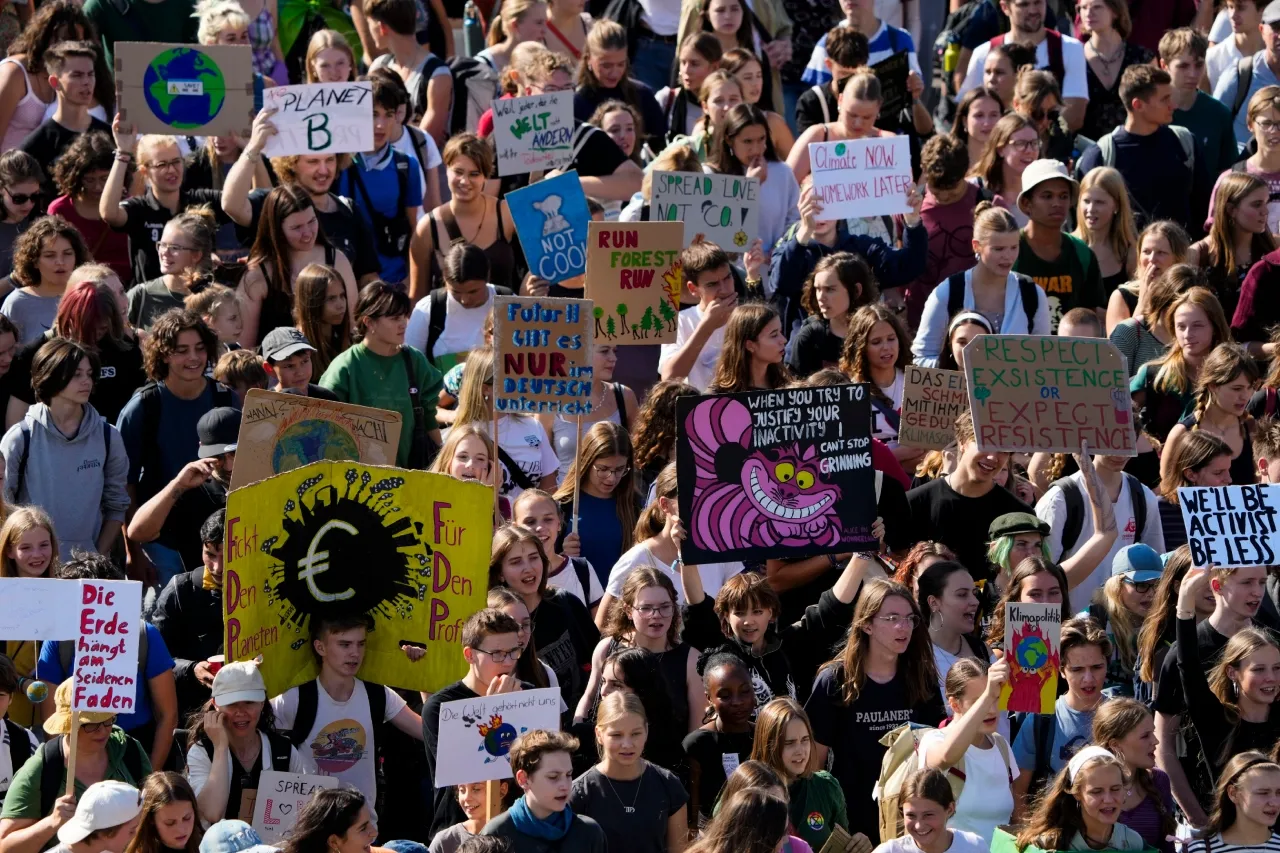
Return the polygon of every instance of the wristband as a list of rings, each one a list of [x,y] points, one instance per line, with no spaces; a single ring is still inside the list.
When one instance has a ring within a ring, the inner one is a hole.
[[[1194,619],[1195,615],[1194,610],[1190,612],[1185,613],[1180,610],[1175,609],[1175,617],[1180,620]]]
[[[117,149],[113,152],[116,160],[123,162],[130,162],[134,160],[134,153]]]

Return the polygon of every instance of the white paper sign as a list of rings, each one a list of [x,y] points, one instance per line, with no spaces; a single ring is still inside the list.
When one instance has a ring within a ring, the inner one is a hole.
[[[559,730],[561,693],[557,688],[544,688],[454,701],[442,704],[440,710],[435,784],[436,788],[510,778],[511,772],[507,754],[515,739],[529,730]]]
[[[1181,487],[1178,491],[1193,566],[1227,568],[1276,565],[1280,560],[1280,485],[1251,485],[1216,487]]]
[[[272,770],[263,770],[260,775],[254,804],[252,825],[266,844],[276,844],[287,839],[295,826],[300,812],[317,790],[338,788],[340,781],[337,777],[297,774]]]
[[[81,582],[40,578],[0,578],[0,640],[45,640],[54,641],[76,639],[79,635],[78,609],[80,605]]]
[[[550,92],[544,94],[492,101],[495,143],[500,176],[524,174],[536,171],[556,169],[569,164],[572,159],[572,140],[574,129],[573,92]]]
[[[277,109],[272,121],[279,133],[267,139],[263,154],[270,157],[305,154],[370,152],[374,149],[372,86],[368,81],[360,82],[307,84],[275,87],[263,91],[263,109]]]
[[[914,185],[908,138],[903,135],[852,140],[809,143],[809,154],[814,190],[823,205],[822,221],[910,213],[907,195]]]
[[[142,584],[136,581],[81,581],[80,586],[80,601],[77,609],[78,637],[76,641],[73,711],[101,711],[121,715],[134,713],[139,669],[138,660],[139,632],[142,626],[141,614]]]
[[[654,220],[681,221],[685,224],[684,242],[688,246],[699,233],[726,252],[746,252],[759,233],[759,179],[742,176],[688,172],[667,172],[654,170],[652,174],[652,207]]]

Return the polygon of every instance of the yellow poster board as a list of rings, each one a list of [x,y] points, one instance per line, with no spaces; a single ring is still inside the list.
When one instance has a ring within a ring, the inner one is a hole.
[[[317,676],[318,668],[309,637],[313,618],[364,613],[374,620],[359,678],[409,690],[436,691],[462,677],[466,668],[461,649],[461,626],[470,615],[485,606],[493,508],[491,488],[438,474],[333,461],[314,463],[233,491],[227,495],[224,592],[225,648],[227,662],[262,659],[261,670],[271,697]],[[426,649],[423,659],[413,663],[400,646],[406,642]]]

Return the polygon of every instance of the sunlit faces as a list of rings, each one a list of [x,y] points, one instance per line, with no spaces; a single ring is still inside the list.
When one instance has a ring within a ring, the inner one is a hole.
[[[870,624],[863,629],[869,636],[871,645],[893,655],[903,654],[908,647],[918,618],[910,602],[898,595],[889,595],[884,600],[877,614],[870,620]]]
[[[254,733],[261,717],[263,706],[263,702],[246,701],[217,706],[225,714],[225,724],[229,732],[238,739],[245,739]]]
[[[616,692],[632,692],[626,683],[620,667],[614,661],[606,661],[601,674],[601,699]]]
[[[202,543],[202,561],[205,571],[217,584],[221,584],[224,567],[223,547],[220,543],[212,542]]]
[[[1077,5],[1082,29],[1088,32],[1108,31],[1114,27],[1114,14],[1104,0],[1082,0]]]
[[[57,393],[53,399],[61,399],[67,402],[80,405],[88,403],[94,384],[95,377],[92,364],[88,358],[83,358],[78,365],[75,372],[67,386]]]
[[[592,51],[587,60],[588,67],[602,88],[613,89],[619,86],[625,77],[628,69],[628,59],[626,49],[620,48],[613,50]]]
[[[145,161],[141,162],[146,178],[158,192],[169,193],[179,191],[184,173],[184,162],[178,146],[173,143],[164,143],[147,150]]]
[[[1249,128],[1257,142],[1260,149],[1270,150],[1280,145],[1280,111],[1269,107],[1258,114],[1249,124]]]
[[[667,640],[675,612],[675,603],[665,588],[658,586],[648,586],[638,592],[630,609],[631,620],[636,632],[655,643]]]
[[[519,626],[517,637],[519,645],[522,651],[528,649],[532,634],[533,622],[527,607],[522,600],[512,601],[500,609],[515,620]]]
[[[543,94],[553,92],[571,91],[573,87],[572,78],[566,70],[557,69],[545,80],[529,80],[525,88],[525,95]]]
[[[1228,797],[1235,806],[1240,816],[1244,817],[1262,826],[1273,826],[1280,815],[1280,770],[1266,766],[1259,766],[1243,773],[1227,790]]]
[[[1129,732],[1111,747],[1111,752],[1132,768],[1151,770],[1155,765],[1156,750],[1159,743],[1153,718],[1148,714],[1143,717],[1136,727]]]
[[[92,104],[96,78],[93,60],[87,57],[71,56],[66,58],[63,68],[56,77],[51,78],[51,82],[56,82],[56,88],[69,103],[78,106],[88,106]]]
[[[292,251],[301,253],[310,251],[314,247],[319,230],[319,224],[314,206],[309,208],[287,215],[284,219],[282,225],[286,243]]]
[[[596,727],[596,738],[602,749],[602,753],[612,761],[624,766],[633,765],[641,758],[647,738],[648,731],[646,721],[638,714],[624,714],[620,717],[611,721],[606,725]]]
[[[985,702],[985,711],[980,728],[981,733],[988,735],[996,731],[999,719],[999,696],[984,699],[987,684],[986,677],[974,677],[967,682],[961,695],[947,698],[955,719],[966,713],[981,701]]]
[[[788,723],[785,730],[781,747],[781,761],[787,773],[794,778],[798,778],[804,774],[808,767],[812,750],[812,738],[809,727],[803,719],[793,718]]]
[[[486,782],[457,785],[455,789],[455,797],[460,807],[469,820],[484,822],[487,803]],[[502,783],[504,788],[506,783]]]
[[[6,212],[6,221],[15,222],[23,220],[29,216],[40,199],[40,184],[35,181],[20,181],[2,189],[4,208]]]
[[[747,168],[764,161],[768,137],[768,129],[760,124],[753,124],[745,127],[735,136],[730,141],[730,148],[736,160]]]
[[[277,377],[281,388],[305,391],[313,376],[312,351],[308,349],[300,351],[280,360],[272,362],[271,366]]]
[[[514,21],[504,20],[504,24],[508,24],[514,43],[520,43],[532,41],[541,42],[545,41],[547,12],[545,3],[534,3],[527,9]]]
[[[1010,18],[1013,29],[1023,33],[1031,34],[1038,33],[1044,26],[1046,5],[1045,0],[1001,0],[1001,7]]]
[[[23,533],[15,545],[11,546],[6,557],[15,563],[19,577],[32,578],[44,577],[51,566],[53,551],[52,535],[47,528],[37,526]]]
[[[1012,134],[1006,144],[1001,148],[997,152],[1003,161],[1004,167],[1008,169],[1014,174],[1020,175],[1027,167],[1039,157],[1041,140],[1038,131],[1033,127],[1024,126]]]
[[[202,258],[202,254],[194,245],[188,234],[183,230],[178,222],[172,220],[164,226],[161,240],[157,245],[157,249],[161,272],[166,275],[177,275],[195,266]]]
[[[737,34],[743,20],[743,9],[739,0],[711,0],[707,8],[707,18],[714,32],[724,34]]]
[[[535,595],[539,593],[546,567],[535,543],[521,540],[514,543],[507,551],[502,560],[501,572],[503,583],[522,597]]]
[[[485,181],[487,177],[472,159],[463,155],[456,155],[446,170],[447,181],[451,194],[460,202],[469,202],[473,200],[481,193]]]
[[[1144,618],[1150,610],[1155,596],[1156,581],[1149,581],[1141,583],[1133,583],[1126,580],[1120,585],[1121,601],[1125,609]]]
[[[382,316],[377,318],[366,318],[364,322],[366,343],[373,342],[385,348],[394,349],[403,345],[408,319],[408,314]]]
[[[1021,197],[1025,202],[1024,210],[1032,221],[1037,224],[1056,229],[1061,227],[1070,212],[1072,197],[1072,186],[1067,180],[1056,178],[1037,184],[1032,190]]]
[[[1184,91],[1191,91],[1197,88],[1205,68],[1205,61],[1203,57],[1195,55],[1189,52],[1183,52],[1164,65],[1170,75],[1173,88]]]
[[[375,103],[373,107],[373,135],[374,151],[379,151],[385,145],[390,134],[394,129],[397,122],[395,111],[386,109]]]
[[[813,284],[815,300],[823,317],[829,320],[834,317],[845,317],[852,308],[852,302],[849,291],[834,270],[828,269],[820,272],[815,275]]]
[[[99,835],[95,840],[99,853],[123,853],[133,841],[142,818],[140,813],[114,830]],[[110,734],[110,727],[104,727],[92,734],[91,738],[96,742],[101,740],[100,746],[104,746]],[[82,727],[81,734],[86,732]]]
[[[559,508],[554,501],[543,497],[530,497],[526,499],[518,499],[515,514],[515,522],[533,531],[549,552],[553,548],[561,530],[562,522]]]
[[[767,631],[776,616],[772,609],[763,607],[759,602],[751,601],[742,606],[729,612],[728,619],[730,630],[734,637],[743,643],[752,646],[763,643]]]
[[[1090,708],[1101,696],[1101,692],[1105,682],[1107,662],[1100,648],[1094,645],[1084,645],[1070,649],[1063,658],[1062,672],[1068,686],[1068,690],[1081,702]]]
[[[1280,24],[1260,25],[1260,29],[1265,49],[1270,60],[1280,55]]]
[[[250,45],[249,29],[247,25],[244,26],[224,26],[215,36],[214,44],[223,45]]]
[[[868,335],[866,343],[866,358],[871,369],[891,369],[895,367],[900,355],[900,342],[893,325],[885,321],[880,321],[873,325]]]
[[[204,318],[221,343],[228,343],[237,341],[243,329],[243,320],[238,300],[231,299],[220,304],[213,314]]]
[[[875,132],[875,123],[879,116],[881,106],[880,102],[857,99],[850,94],[845,94],[850,90],[847,85],[845,90],[841,93],[839,101],[841,122],[844,129],[851,139],[858,139],[872,136]]]
[[[154,818],[157,834],[163,846],[170,850],[183,850],[194,831],[195,823],[195,811],[192,803],[178,800],[163,806],[155,812]]]
[[[1252,234],[1258,234],[1265,233],[1268,228],[1268,211],[1269,189],[1264,187],[1257,190],[1245,196],[1237,206],[1231,212],[1233,222],[1241,231]]]
[[[71,242],[62,235],[44,239],[37,260],[37,267],[40,278],[40,286],[64,287],[76,265],[76,254]]]
[[[1214,578],[1211,582],[1212,589],[1220,596],[1227,611],[1237,616],[1252,619],[1257,612],[1265,593],[1266,571],[1265,567],[1245,567],[1232,570],[1225,579]]]
[[[1213,403],[1221,410],[1239,417],[1243,416],[1254,390],[1254,385],[1241,373],[1224,384],[1210,386],[1210,396]]]
[[[745,347],[752,359],[756,359],[766,364],[780,364],[785,356],[786,339],[782,332],[780,319],[776,316],[766,324],[764,328],[756,338],[745,342]]]
[[[734,74],[742,89],[744,101],[749,104],[757,104],[763,92],[764,77],[761,64],[753,59],[742,64]]]
[[[935,801],[922,798],[915,798],[904,801],[902,805],[905,829],[920,850],[935,848],[939,843],[938,838],[948,833],[947,820],[954,811],[954,806],[944,808]]]
[[[593,350],[592,364],[593,368],[593,378],[597,380],[608,381],[612,380],[618,359],[617,349],[614,345],[595,343]]]
[[[332,154],[322,155],[301,155],[297,158],[294,168],[297,184],[311,195],[323,195],[329,191],[337,174],[337,156]]]
[[[1261,15],[1264,5],[1256,0],[1227,0],[1224,7],[1228,13],[1233,33],[1251,33],[1257,30],[1261,20]]]
[[[516,633],[488,634],[473,648],[464,648],[464,657],[475,671],[479,684],[490,685],[494,679],[511,674],[515,669],[523,648]]]
[[[678,59],[679,67],[679,78],[681,87],[690,92],[695,94],[700,91],[702,84],[713,69],[712,63],[700,53],[691,44],[687,44],[680,50]]]
[[[738,729],[748,726],[756,706],[756,696],[750,672],[739,662],[717,666],[705,674],[707,698],[722,725],[731,729]]]
[[[734,283],[731,266],[726,265],[701,272],[698,276],[698,281],[689,283],[690,288],[694,295],[698,297],[700,307],[705,310],[716,299],[734,294]]]
[[[930,609],[928,616],[930,625],[940,624],[953,631],[963,634],[972,632],[974,625],[974,620],[979,608],[979,604],[975,591],[973,577],[966,571],[955,571],[948,575],[941,596],[930,596],[927,603]]]
[[[987,333],[987,329],[976,323],[966,322],[957,326],[952,335],[951,341],[952,355],[957,365],[963,365],[963,351],[970,341],[980,335]],[[997,264],[996,269],[1002,268],[1003,262],[992,261]],[[1008,265],[1011,270],[1012,261],[1008,261]],[[993,239],[997,236],[1005,235],[993,235]],[[1013,235],[1016,239],[1018,235]]]
[[[537,769],[531,774],[523,770],[517,771],[517,782],[524,791],[527,804],[536,816],[543,817],[563,811],[569,800],[572,782],[572,759],[568,752],[550,752],[543,755]]]
[[[619,109],[606,113],[603,117],[600,128],[611,138],[626,157],[630,157],[635,152],[637,144],[637,137],[634,117],[629,110]]]
[[[1011,61],[1003,53],[996,51],[991,51],[985,61],[983,71],[984,86],[996,91],[1007,104],[1012,102],[1016,79]]]
[[[1050,572],[1039,572],[1022,580],[1021,589],[1010,599],[1019,602],[1062,604],[1064,597],[1063,590],[1058,578]]]
[[[1153,232],[1148,234],[1142,239],[1138,256],[1138,266],[1140,275],[1150,269],[1150,274],[1162,273],[1175,263],[1175,257],[1168,241],[1164,236],[1158,233]]]
[[[1083,213],[1082,219],[1087,229],[1096,234],[1103,234],[1108,232],[1114,219],[1117,209],[1117,204],[1114,198],[1104,189],[1096,185],[1082,192],[1080,199],[1080,207]]]
[[[963,445],[958,463],[958,468],[963,470],[968,478],[977,483],[994,483],[996,476],[1007,463],[1010,453],[984,452],[979,450],[976,441],[969,441]]]
[[[1082,813],[1087,821],[1091,819],[1096,823],[1108,826],[1116,823],[1128,794],[1129,784],[1121,767],[1115,764],[1087,763],[1080,771],[1073,787]]]
[[[324,667],[346,676],[355,676],[364,659],[367,642],[367,631],[363,626],[343,631],[326,631],[322,637],[313,640],[313,646],[317,655],[321,658]]]
[[[1205,311],[1198,305],[1189,302],[1181,305],[1175,310],[1173,320],[1175,342],[1182,351],[1184,358],[1199,359],[1206,355],[1214,344],[1214,334],[1213,327]]]
[[[186,329],[179,333],[174,351],[165,358],[170,377],[186,382],[202,380],[209,361],[209,356],[204,341],[199,332],[193,329]]]
[[[367,805],[362,807],[360,812],[351,826],[343,836],[339,837],[330,835],[329,840],[329,850],[333,853],[370,853],[373,842],[377,836],[377,826]]]
[[[1231,485],[1231,475],[1230,470],[1232,459],[1228,454],[1223,454],[1212,459],[1202,468],[1198,471],[1188,468],[1183,471],[1184,478],[1191,485],[1217,487]]]
[[[1042,544],[1043,538],[1041,534],[1034,532],[1021,532],[1013,535],[1010,546],[1008,565],[1011,570],[1016,569],[1024,559],[1030,556],[1043,556]]]
[[[346,82],[351,79],[353,68],[351,59],[347,52],[340,49],[331,47],[319,51],[312,60],[312,71],[318,82],[325,83]]]
[[[703,110],[707,114],[712,127],[719,127],[724,121],[730,109],[744,102],[740,85],[734,79],[725,79],[716,83],[705,93],[706,97],[702,104]]]
[[[449,473],[453,477],[464,480],[488,481],[491,462],[488,449],[481,437],[470,435],[460,440],[455,448],[453,458],[450,463]],[[521,520],[521,524],[527,523]]]
[[[629,459],[624,455],[600,456],[589,466],[584,490],[596,498],[610,498],[630,470]]]
[[[966,130],[970,138],[979,143],[986,144],[994,127],[1001,117],[1002,113],[1000,106],[994,99],[987,97],[979,97],[971,104],[966,120]]]
[[[325,300],[321,311],[321,321],[325,324],[333,326],[342,324],[348,312],[348,303],[344,285],[341,280],[335,279],[330,281],[326,288]]]

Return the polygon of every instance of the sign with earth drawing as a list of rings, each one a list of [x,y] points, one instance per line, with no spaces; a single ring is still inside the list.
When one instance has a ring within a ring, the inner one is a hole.
[[[559,731],[561,695],[559,688],[548,687],[445,702],[440,705],[438,748],[434,783],[437,788],[510,778],[512,774],[508,757],[510,747],[518,737],[532,730]]]
[[[237,489],[314,462],[327,461],[357,461],[372,465],[395,465],[403,422],[401,413],[252,388],[245,398],[231,486]]]
[[[684,225],[679,222],[591,222],[588,227],[585,294],[593,303],[594,338],[598,344],[616,346],[670,343],[675,340],[683,281],[680,256],[684,243]]]
[[[1004,655],[1010,666],[1009,678],[1002,687],[999,699],[999,710],[1030,712],[1034,714],[1053,714],[1058,691],[1058,675],[1060,660],[1061,605],[1011,602],[1005,605]]]
[[[314,619],[364,614],[372,621],[365,656],[357,675],[365,680],[414,691],[437,691],[465,674],[460,632],[467,617],[485,606],[494,499],[491,487],[440,474],[334,461],[311,464],[228,493],[223,596],[226,661],[262,659],[261,670],[270,696],[316,677],[319,671],[308,639]]]
[[[116,43],[114,54],[117,108],[122,125],[133,125],[134,132],[198,136],[225,135],[249,136],[254,115],[262,104],[262,81],[253,72],[252,51],[248,45],[201,45],[142,42]]]

